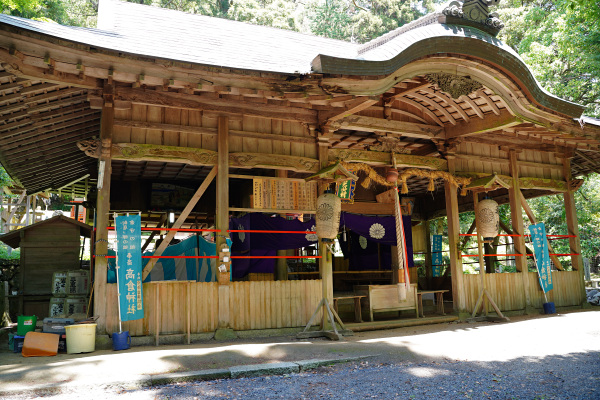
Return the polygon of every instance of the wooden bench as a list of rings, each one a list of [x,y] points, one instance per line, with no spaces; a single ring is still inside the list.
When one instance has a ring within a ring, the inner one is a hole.
[[[361,303],[361,299],[367,297],[364,295],[345,295],[343,296],[333,297],[333,306],[336,313],[338,313],[338,300],[353,299],[354,301],[355,322],[363,322],[362,320]]]
[[[363,295],[367,297],[365,301],[369,313],[370,321],[373,321],[373,312],[379,312],[410,310],[415,310],[416,316],[418,317],[417,291],[416,284],[411,284],[406,294],[406,299],[402,300],[399,297],[399,289],[396,283],[391,285],[358,285],[354,286],[354,292],[358,295]]]
[[[419,316],[424,317],[423,311],[422,296],[424,294],[434,294],[436,298],[437,312],[442,315],[445,315],[443,300],[443,294],[449,292],[449,290],[428,290],[424,291],[418,291],[417,294],[418,302]]]

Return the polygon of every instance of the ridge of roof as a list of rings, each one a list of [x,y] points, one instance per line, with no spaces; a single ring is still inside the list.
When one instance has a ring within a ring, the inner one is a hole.
[[[357,52],[359,56],[380,46],[411,30],[436,23],[439,23],[439,17],[443,14],[440,12],[433,12],[418,19],[393,30],[360,46]]]

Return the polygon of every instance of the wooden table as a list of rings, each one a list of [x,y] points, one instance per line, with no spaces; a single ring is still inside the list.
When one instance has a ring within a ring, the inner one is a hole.
[[[419,313],[420,317],[424,317],[423,311],[422,298],[422,294],[435,294],[436,300],[437,310],[438,314],[445,315],[443,300],[443,293],[449,292],[449,290],[429,290],[425,291],[417,291],[418,303]]]
[[[338,300],[347,299],[354,299],[355,322],[362,322],[361,305],[361,299],[367,297],[364,295],[346,295],[333,298],[333,306],[336,313],[338,313]]]

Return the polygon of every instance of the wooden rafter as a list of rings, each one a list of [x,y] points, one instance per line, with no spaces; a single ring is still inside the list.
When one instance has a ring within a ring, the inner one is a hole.
[[[433,99],[421,94],[415,93],[411,93],[410,96],[414,97],[414,98],[432,106],[436,110],[445,116],[452,125],[456,125],[456,121],[454,117],[442,106]]]
[[[478,105],[476,104],[474,100],[469,97],[469,95],[462,95],[464,96],[460,96],[459,100],[461,100],[465,102],[470,106],[473,111],[480,119],[484,119],[484,115],[482,111]]]
[[[402,97],[398,99],[398,100],[410,105],[418,109],[424,113],[431,118],[434,122],[440,126],[444,126],[444,124],[439,118],[439,117],[425,106],[415,101],[405,97]]]
[[[448,96],[444,93],[440,91],[433,91],[432,94],[448,104],[451,107],[456,110],[461,117],[462,117],[464,121],[469,122],[470,120],[469,116],[467,115],[460,105],[456,103],[456,101]]]
[[[518,125],[524,122],[505,110],[497,115],[489,115],[483,119],[473,119],[466,123],[462,121],[454,126],[449,126],[445,127],[445,134],[447,139],[476,135],[500,130]]]
[[[481,89],[476,92],[478,96],[480,96],[488,105],[491,109],[494,114],[499,115],[500,115],[500,111],[499,109],[493,100],[487,95],[483,89]]]

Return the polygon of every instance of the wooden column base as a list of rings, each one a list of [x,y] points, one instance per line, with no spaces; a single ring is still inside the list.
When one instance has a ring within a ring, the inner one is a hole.
[[[497,320],[499,319],[503,321],[510,322],[509,318],[505,317],[500,310],[493,300],[486,288],[480,290],[479,296],[470,319],[467,321],[479,320],[483,319],[488,320]],[[477,318],[476,315],[479,310],[483,305],[484,296],[490,303],[496,312],[499,317],[489,317],[487,314],[487,310],[482,310],[483,315]]]
[[[311,318],[303,331],[297,334],[297,338],[303,339],[305,338],[326,337],[332,340],[341,340],[345,336],[353,336],[353,331],[346,329],[343,323],[336,312],[331,308],[327,298],[322,298]],[[325,318],[328,318],[333,328],[333,331],[322,329],[318,331],[309,331],[310,327],[312,326],[313,322],[321,308],[326,310],[324,321],[325,323]],[[337,330],[336,322],[338,323],[341,329]]]

